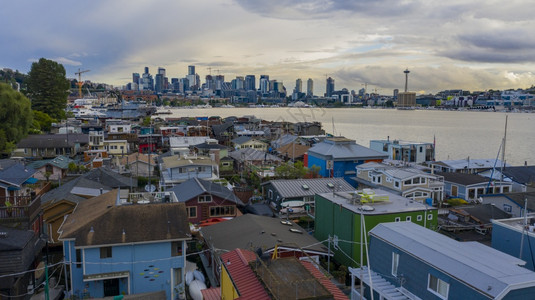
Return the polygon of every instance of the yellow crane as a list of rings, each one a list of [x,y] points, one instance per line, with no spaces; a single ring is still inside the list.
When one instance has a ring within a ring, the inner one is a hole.
[[[83,83],[81,79],[81,74],[84,73],[91,71],[89,70],[85,70],[81,71],[79,68],[77,73],[76,71],[75,74],[78,75],[78,80],[77,84],[79,89],[79,97],[82,98],[82,89]]]

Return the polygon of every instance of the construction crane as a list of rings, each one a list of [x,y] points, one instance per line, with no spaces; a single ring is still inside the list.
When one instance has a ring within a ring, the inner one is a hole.
[[[77,84],[79,89],[79,97],[82,98],[82,89],[83,83],[81,79],[81,74],[84,73],[91,71],[89,70],[85,70],[81,71],[79,68],[77,73],[76,71],[75,74],[78,75],[78,80]]]

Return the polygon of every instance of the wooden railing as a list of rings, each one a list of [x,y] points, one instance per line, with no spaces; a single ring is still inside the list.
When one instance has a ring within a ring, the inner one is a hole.
[[[33,196],[22,196],[4,197],[0,197],[0,219],[7,219],[28,218],[32,219],[40,211],[41,203],[41,195]]]

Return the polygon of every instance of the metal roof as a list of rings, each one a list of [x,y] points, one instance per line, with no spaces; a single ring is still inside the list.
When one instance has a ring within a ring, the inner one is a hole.
[[[263,185],[271,184],[275,188],[282,198],[292,198],[308,196],[312,196],[316,194],[327,193],[335,191],[353,191],[356,189],[353,187],[342,178],[319,178],[315,179],[302,179],[280,180],[271,180]],[[329,186],[330,183],[333,187]]]
[[[441,271],[494,298],[509,288],[521,283],[528,286],[535,287],[535,272],[519,266],[526,263],[521,260],[477,242],[459,242],[443,235],[410,222],[380,223],[370,231],[370,235],[385,241],[421,260]]]
[[[32,162],[27,165],[28,166],[34,168],[34,169],[38,169],[46,165],[51,165],[61,169],[68,169],[68,167],[69,163],[74,162],[74,160],[68,157],[67,157],[60,155],[52,159],[42,160]]]
[[[476,174],[471,174],[452,172],[436,172],[435,174],[439,175],[444,177],[444,181],[464,185],[466,186],[475,184],[488,183],[490,179]]]
[[[265,161],[263,160],[272,161],[282,161],[282,159],[278,157],[263,151],[256,150],[252,148],[244,148],[246,149],[241,149],[233,151],[229,153],[229,156],[240,162],[245,161]]]
[[[502,160],[486,159],[473,159],[467,158],[469,159],[449,160],[444,160],[437,162],[431,163],[434,164],[441,165],[445,166],[454,170],[465,169],[465,168],[469,169],[474,168],[478,169],[485,168],[492,168],[495,166],[502,166],[503,164]],[[510,166],[507,163],[506,166]]]
[[[0,169],[0,181],[6,183],[10,185],[20,186],[29,178],[33,176],[36,170],[30,167],[25,166],[19,162],[15,164],[11,164],[8,168]]]
[[[316,154],[334,159],[334,160],[355,159],[380,159],[387,158],[388,155],[357,144],[352,140],[337,138],[328,138],[321,142],[316,144],[308,150],[309,154]]]
[[[235,203],[238,205],[244,205],[242,201],[231,191],[227,188],[217,183],[196,178],[192,178],[168,190],[174,192],[179,202],[185,202],[189,200],[202,194],[206,193],[217,196],[221,198]]]

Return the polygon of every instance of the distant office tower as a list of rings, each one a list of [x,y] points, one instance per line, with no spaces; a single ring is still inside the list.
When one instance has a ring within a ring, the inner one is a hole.
[[[180,83],[178,78],[171,78],[171,89],[173,93],[179,93],[180,91]]]
[[[222,90],[224,81],[224,75],[216,75],[215,80],[215,90]]]
[[[259,88],[262,94],[265,94],[269,92],[270,88],[270,86],[269,75],[260,75],[259,84]]]
[[[138,73],[133,73],[132,76],[132,82],[138,84],[140,79],[140,74]]]
[[[313,81],[310,77],[307,81],[307,97],[312,97],[313,95]]]
[[[302,81],[299,77],[296,81],[295,92],[300,93],[302,93]]]
[[[163,92],[164,88],[164,75],[159,73],[155,75],[155,84],[154,88],[155,92],[159,93]]]
[[[215,81],[212,75],[206,75],[205,80],[205,85],[206,89],[211,90],[215,90]]]
[[[397,99],[399,93],[399,89],[394,89],[393,92],[393,98],[396,99]]]
[[[149,68],[147,67],[145,67],[145,71],[142,75],[140,87],[140,90],[153,90],[154,88],[154,81],[151,74],[149,72]]]
[[[335,82],[333,78],[332,77],[328,77],[326,81],[326,97],[331,97],[335,89]]]
[[[178,81],[180,81],[180,88],[181,88],[180,92],[183,93],[187,90],[191,89],[190,88],[189,78],[182,78]]]
[[[188,75],[193,75],[197,74],[195,72],[195,66],[191,65],[192,66],[188,66]]]
[[[255,75],[246,75],[245,78],[245,90],[248,91],[255,91],[256,89]]]
[[[235,79],[231,81],[232,87],[232,89],[239,90],[243,90],[244,88],[245,81],[243,76],[237,76],[236,79]]]
[[[145,67],[144,69],[144,73],[147,74],[149,74],[149,67]]]
[[[159,67],[158,70],[158,74],[160,74],[164,76],[165,78],[166,73],[166,69],[161,67]]]

